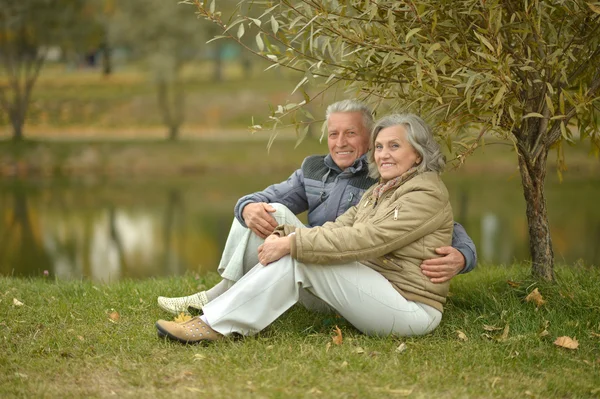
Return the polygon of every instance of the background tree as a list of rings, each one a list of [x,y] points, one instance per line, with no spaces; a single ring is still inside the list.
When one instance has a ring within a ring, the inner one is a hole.
[[[128,46],[136,56],[145,62],[156,86],[158,103],[164,122],[168,129],[168,139],[173,140],[177,139],[184,119],[185,93],[185,83],[182,78],[182,70],[185,64],[200,57],[208,37],[203,26],[199,27],[197,18],[192,13],[193,9],[174,0],[130,0],[126,2],[119,2],[114,14],[113,39],[116,43]]]
[[[13,140],[18,141],[23,139],[23,127],[30,102],[32,91],[40,71],[45,61],[47,51],[52,46],[58,46],[70,38],[66,28],[72,29],[80,21],[79,14],[83,2],[76,0],[0,0],[0,61],[2,72],[0,76],[0,108],[8,114],[13,130]]]
[[[256,19],[242,14],[226,21],[215,1],[187,0],[196,5],[200,15],[222,27],[224,35],[241,43],[244,36],[253,35],[260,55],[277,65],[305,72],[295,91],[307,84],[324,87],[322,93],[342,84],[350,96],[358,96],[378,107],[386,107],[393,110],[410,109],[429,120],[453,153],[458,148],[456,159],[460,164],[488,135],[511,143],[516,151],[526,205],[533,275],[547,280],[554,280],[554,258],[544,194],[548,152],[553,148],[558,150],[559,174],[564,164],[562,145],[590,138],[596,156],[600,148],[599,122],[600,54],[600,3],[580,0],[567,1],[513,0],[496,1],[466,0],[363,1],[351,0],[346,2],[313,0],[256,3],[249,0],[241,0],[242,4],[252,4],[263,12]],[[304,93],[305,100],[299,104],[279,105],[271,117],[276,128],[285,116],[291,116],[300,124],[310,122],[302,108],[316,98]]]

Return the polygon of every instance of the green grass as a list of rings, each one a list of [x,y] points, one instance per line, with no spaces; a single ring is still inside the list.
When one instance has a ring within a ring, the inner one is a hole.
[[[500,267],[480,266],[475,272],[454,279],[448,304],[441,326],[431,335],[414,338],[373,338],[364,336],[342,321],[294,307],[259,336],[220,342],[207,346],[187,346],[158,339],[153,323],[156,319],[170,317],[156,306],[156,296],[187,293],[215,283],[218,279],[214,273],[202,278],[194,276],[138,281],[131,280],[105,285],[82,281],[0,278],[0,397],[200,397],[221,398],[244,397],[277,398],[300,397],[347,398],[382,397],[443,398],[469,397],[478,398],[583,398],[600,397],[600,307],[597,295],[600,278],[600,268],[557,267],[558,284],[533,283],[528,277],[527,266]],[[559,348],[552,341],[563,335],[578,339],[580,348],[574,350]],[[547,302],[538,309],[523,298],[536,287]],[[340,326],[345,340],[341,346],[331,345],[334,323]],[[107,315],[114,310],[121,315],[115,323]],[[469,339],[460,340],[456,331],[463,331]],[[407,350],[401,353],[395,350],[403,342]],[[20,300],[24,306],[13,306],[13,298]],[[489,326],[498,327],[498,331],[486,331]],[[508,284],[507,280],[519,283],[517,287]],[[506,325],[510,331],[502,337]],[[548,335],[540,335],[546,328]]]

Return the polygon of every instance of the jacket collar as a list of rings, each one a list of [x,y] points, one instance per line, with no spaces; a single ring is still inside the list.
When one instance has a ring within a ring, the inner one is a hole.
[[[365,154],[360,157],[349,167],[345,170],[352,174],[354,174],[368,167],[367,160],[367,154]],[[328,154],[324,159],[324,163],[328,168],[340,173],[345,172],[332,160],[331,154]]]

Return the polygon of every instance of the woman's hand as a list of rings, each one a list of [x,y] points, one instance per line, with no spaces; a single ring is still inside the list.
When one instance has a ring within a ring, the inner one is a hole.
[[[258,258],[261,264],[265,266],[280,259],[284,256],[290,254],[291,248],[291,236],[281,237],[277,235],[271,235],[266,238],[264,243],[258,247]]]

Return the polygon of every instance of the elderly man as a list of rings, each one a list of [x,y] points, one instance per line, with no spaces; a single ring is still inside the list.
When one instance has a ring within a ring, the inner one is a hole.
[[[235,206],[235,216],[218,269],[223,280],[209,290],[178,298],[158,297],[158,303],[161,308],[175,314],[188,310],[200,310],[206,304],[227,290],[247,272],[258,263],[258,247],[274,230],[279,225],[288,224],[305,227],[295,215],[308,211],[307,219],[310,227],[319,226],[328,221],[333,221],[351,207],[357,204],[363,193],[377,181],[369,177],[366,156],[369,148],[369,137],[373,124],[372,112],[365,104],[352,100],[344,100],[330,105],[326,111],[329,155],[323,156],[309,156],[303,162],[301,168],[297,170],[284,182],[269,186],[265,190],[242,197]],[[436,283],[445,282],[457,274],[471,271],[475,267],[477,259],[475,246],[463,227],[455,222],[452,246],[437,248],[436,252],[442,257],[427,260],[421,265],[422,273]],[[307,297],[302,303],[312,302]],[[311,305],[314,309],[319,305]]]

